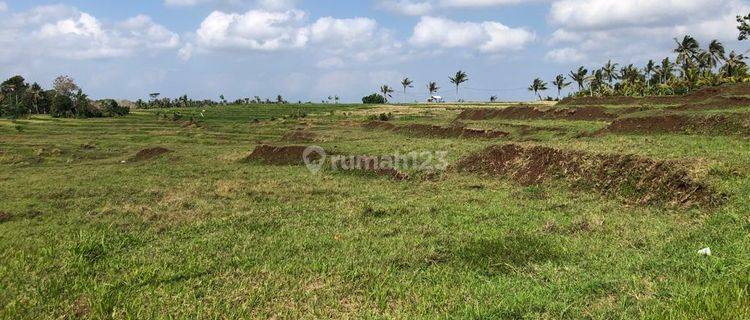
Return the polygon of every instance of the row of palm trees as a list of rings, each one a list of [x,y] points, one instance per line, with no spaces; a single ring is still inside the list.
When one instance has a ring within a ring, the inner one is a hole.
[[[584,66],[570,72],[569,77],[572,82],[568,82],[566,76],[561,74],[556,76],[552,84],[557,89],[558,99],[563,90],[575,82],[579,90],[573,95],[582,96],[601,96],[622,95],[626,96],[669,95],[686,93],[696,88],[739,82],[750,81],[745,55],[731,51],[728,55],[723,44],[717,40],[712,40],[704,51],[696,39],[688,35],[681,39],[675,39],[676,47],[674,51],[677,55],[673,63],[668,57],[657,63],[651,60],[641,69],[632,64],[619,68],[619,64],[609,61],[601,68],[590,71]],[[528,89],[542,100],[541,92],[548,90],[548,83],[538,78],[533,80]]]
[[[469,81],[468,74],[462,70],[458,70],[454,76],[449,77],[450,82],[456,87],[456,91],[457,97],[459,94],[459,89],[462,84]],[[386,84],[381,86],[379,92],[385,99],[387,103],[388,98],[392,98],[392,93],[395,92],[394,88]],[[414,88],[413,82],[414,81],[407,77],[402,80],[400,84],[403,88],[404,95],[406,95],[409,88]],[[427,89],[431,97],[441,89],[435,81],[429,81],[427,85]]]

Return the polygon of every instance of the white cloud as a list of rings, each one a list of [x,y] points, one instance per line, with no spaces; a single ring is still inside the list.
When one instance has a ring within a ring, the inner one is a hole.
[[[522,28],[511,28],[498,22],[484,22],[480,23],[470,22],[459,22],[443,18],[431,17],[422,17],[420,22],[415,27],[410,42],[417,47],[425,47],[432,46],[446,48],[471,48],[487,53],[497,53],[505,51],[522,49],[536,38],[532,32]]]
[[[587,57],[577,49],[569,47],[564,47],[566,48],[555,49],[548,52],[545,57],[548,60],[557,63],[563,64],[583,61]]]
[[[550,36],[549,44],[559,48],[554,48],[547,54],[547,58],[552,61],[563,62],[564,58],[574,56],[572,49],[591,60],[598,62],[606,61],[610,58],[629,63],[642,63],[649,59],[658,59],[672,55],[673,38],[688,35],[694,36],[705,46],[710,40],[715,39],[725,42],[729,48],[735,47],[737,34],[735,16],[750,11],[750,6],[739,0],[671,0],[657,1],[637,0],[627,1],[605,0],[559,0],[552,4],[549,15],[550,24],[559,28]]]
[[[401,0],[384,0],[386,1],[381,1],[378,7],[385,10],[395,13],[405,15],[414,16],[418,16],[425,15],[431,12],[434,8],[432,3],[425,1]]]
[[[304,47],[309,40],[309,30],[301,27],[306,15],[302,12],[295,10],[280,12],[275,12],[259,10],[252,10],[242,14],[213,11],[202,23],[196,33],[198,45],[207,48],[219,48],[257,50],[271,51],[282,49]]]
[[[563,0],[552,3],[550,14],[550,19],[553,24],[564,26],[569,29],[602,29],[633,26],[639,27],[670,24],[711,17],[715,8],[723,2],[728,2],[721,0],[631,0],[627,1],[615,0]]]
[[[374,19],[360,17],[344,19],[329,17],[323,17],[310,24],[306,23],[306,13],[296,10],[278,11],[252,10],[243,14],[233,13],[213,12],[204,20],[196,33],[195,47],[203,52],[219,50],[262,51],[274,51],[306,48],[307,52],[317,58],[319,67],[332,68],[344,66],[349,62],[370,62],[379,57],[391,54],[401,48],[400,43],[392,39],[390,32],[380,27]],[[194,46],[186,46],[178,53],[182,59],[188,59],[192,56]]]
[[[481,7],[496,6],[516,4],[526,3],[531,2],[536,2],[533,0],[441,0],[440,2],[442,6],[449,7]]]
[[[36,7],[24,12],[12,13],[1,22],[0,42],[4,51],[0,57],[23,56],[48,56],[72,59],[110,58],[131,56],[141,52],[151,52],[166,49],[173,49],[179,46],[180,38],[177,34],[154,22],[148,16],[140,15],[116,24],[106,24],[89,14],[73,7],[62,5]],[[32,52],[27,49],[36,48]]]
[[[0,1],[0,12],[4,12],[8,10],[8,7],[6,2]]]

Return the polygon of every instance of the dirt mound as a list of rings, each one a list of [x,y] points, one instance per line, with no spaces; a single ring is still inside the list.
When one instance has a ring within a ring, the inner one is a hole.
[[[657,203],[665,203],[689,207],[696,205],[715,205],[721,203],[723,197],[717,193],[707,184],[693,179],[686,168],[675,161],[659,161],[633,155],[613,154],[593,154],[575,151],[564,151],[546,147],[526,147],[510,144],[512,145],[492,146],[479,153],[463,159],[452,168],[456,170],[498,176],[507,176],[525,185],[537,184],[549,179],[560,178],[570,181],[574,186],[601,192],[607,195],[617,195],[637,201],[642,204]]]
[[[0,211],[0,223],[6,222],[11,220],[11,215],[10,214],[6,212]]]
[[[724,114],[718,115],[694,115],[673,114],[657,116],[620,118],[616,120],[601,132],[622,133],[675,133],[698,134],[737,134],[746,135],[750,134],[750,125],[746,116],[729,116]]]
[[[704,108],[719,107],[726,107],[724,103],[731,102],[735,99],[734,103],[740,103],[733,106],[746,106],[750,104],[746,103],[749,99],[740,96],[750,95],[750,84],[744,83],[704,88],[692,92],[686,95],[676,96],[627,97],[623,96],[607,97],[587,97],[565,98],[557,105],[577,105],[581,106],[590,105],[626,105],[641,104],[664,105],[688,105],[681,108],[691,108],[689,106],[694,104],[700,105]],[[714,103],[708,100],[716,100]]]
[[[164,154],[172,152],[171,150],[161,147],[150,148],[139,151],[135,156],[130,159],[131,162],[137,162],[150,160],[158,157]]]
[[[317,137],[315,133],[304,130],[297,129],[289,132],[285,134],[282,138],[283,141],[296,142],[310,142],[314,141]]]
[[[463,111],[458,117],[459,120],[477,120],[500,119],[518,120],[537,119],[556,119],[579,120],[610,120],[616,118],[617,114],[609,112],[604,107],[598,106],[590,106],[578,108],[552,108],[547,110],[543,110],[533,106],[513,106],[501,109],[468,109]]]
[[[365,124],[365,127],[371,129],[381,129],[414,136],[425,137],[454,138],[498,138],[508,136],[509,132],[474,129],[466,128],[460,124],[450,127],[444,127],[432,125],[417,124],[413,124],[402,126],[398,126],[385,122],[373,121]]]
[[[259,161],[267,164],[278,165],[295,165],[304,164],[304,159],[303,157],[305,150],[309,147],[305,146],[279,146],[261,145],[256,147],[252,153],[244,159],[247,161]],[[310,158],[317,161],[316,154],[312,154]]]
[[[710,99],[706,101],[695,103],[688,103],[666,108],[669,110],[677,110],[681,111],[694,110],[706,110],[727,109],[741,107],[750,107],[750,98],[741,96],[724,96]]]

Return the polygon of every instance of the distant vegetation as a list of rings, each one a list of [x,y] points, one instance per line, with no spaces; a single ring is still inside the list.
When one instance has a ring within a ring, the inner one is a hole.
[[[650,59],[642,68],[631,64],[622,67],[610,60],[603,67],[590,70],[583,66],[569,73],[569,78],[577,84],[578,91],[572,96],[657,96],[686,94],[693,90],[704,87],[744,82],[750,82],[750,75],[744,54],[733,51],[727,53],[724,45],[717,40],[711,41],[705,49],[701,47],[699,42],[689,34],[680,39],[675,39],[674,60],[667,57],[658,62]],[[737,17],[740,41],[746,40],[750,34],[750,15]],[[547,83],[538,78],[533,81],[529,89],[542,100],[541,92],[547,90]],[[562,74],[555,77],[553,84],[558,91],[558,99],[561,91],[573,82],[566,82],[566,77]],[[546,100],[553,100],[550,96]]]
[[[121,106],[114,100],[109,100],[92,101],[78,86],[73,79],[67,76],[61,76],[55,79],[52,90],[44,90],[37,82],[29,85],[23,77],[17,75],[0,84],[0,116],[16,118],[24,117],[34,114],[49,114],[55,117],[75,118],[104,117],[109,117],[125,115],[129,113],[129,108]]]

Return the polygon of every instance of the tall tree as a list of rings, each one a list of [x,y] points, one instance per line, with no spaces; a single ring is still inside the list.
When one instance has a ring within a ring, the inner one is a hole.
[[[413,81],[411,80],[407,77],[408,78],[404,78],[401,82],[404,92],[404,99],[406,99],[406,96],[407,88],[413,88]]]
[[[579,92],[584,90],[583,89],[584,83],[586,79],[588,72],[588,71],[585,67],[581,66],[582,67],[579,67],[577,71],[571,71],[570,74],[571,79],[577,83],[578,85]]]
[[[721,70],[724,76],[729,77],[733,77],[737,75],[738,71],[747,66],[745,62],[746,57],[742,54],[737,54],[736,52],[732,51],[727,57],[724,65]]]
[[[453,77],[449,77],[451,83],[453,83],[456,87],[457,100],[461,100],[457,97],[459,97],[459,86],[464,83],[468,81],[468,75],[464,72],[460,70]]]
[[[617,72],[618,70],[617,68],[618,64],[614,62],[613,64],[611,60],[609,60],[602,69],[603,77],[607,79],[609,84],[611,85],[613,81],[614,80],[618,78]]]
[[[723,44],[717,40],[712,40],[709,45],[708,52],[710,55],[709,66],[712,70],[718,66],[719,62],[725,60],[725,48]]]
[[[547,83],[542,80],[538,78],[536,78],[529,87],[528,90],[533,92],[539,97],[540,101],[543,100],[541,95],[540,93],[541,91],[545,91],[549,88],[547,88]]]
[[[699,52],[700,48],[698,41],[691,36],[687,35],[680,41],[676,37],[674,40],[678,46],[673,51],[678,54],[677,59],[677,63],[684,65],[692,65],[693,60],[694,60]]]
[[[647,87],[650,89],[651,81],[651,75],[655,70],[655,63],[653,60],[649,60],[644,69],[644,71],[646,78]]]
[[[742,41],[748,39],[749,36],[750,38],[750,14],[746,15],[747,16],[738,15],[737,18],[739,34],[738,40]]]
[[[672,63],[668,57],[661,61],[661,63],[662,81],[662,83],[666,83],[672,78],[674,70],[674,63]]]
[[[557,96],[559,100],[561,93],[561,92],[564,88],[568,87],[571,83],[572,82],[566,82],[566,79],[564,75],[560,74],[561,75],[557,75],[555,79],[555,80],[551,83],[556,86],[557,90]]]
[[[391,87],[387,85],[383,85],[382,87],[381,85],[380,91],[383,95],[386,101],[387,104],[388,100],[388,99],[392,97],[391,93],[395,92],[394,91]]]
[[[431,96],[439,91],[440,89],[437,84],[436,82],[429,82],[427,87],[430,95]]]

